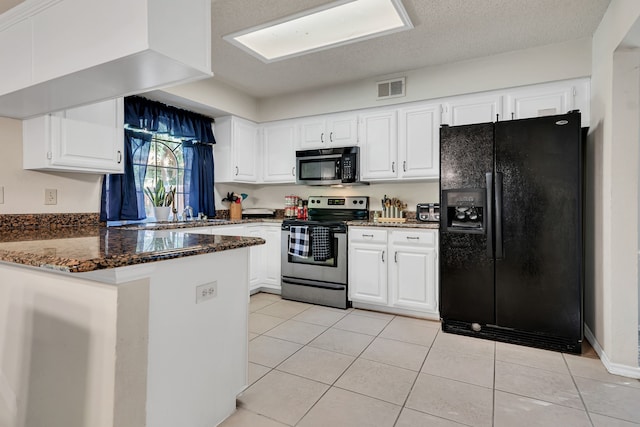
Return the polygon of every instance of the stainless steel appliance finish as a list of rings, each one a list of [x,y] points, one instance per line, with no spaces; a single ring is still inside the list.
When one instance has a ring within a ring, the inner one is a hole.
[[[360,183],[359,176],[359,164],[360,160],[359,151],[359,147],[345,147],[341,148],[336,148],[320,149],[296,151],[296,183],[307,185],[332,185],[355,184]]]
[[[348,299],[347,246],[347,228],[345,221],[357,219],[364,219],[368,217],[368,197],[334,197],[314,196],[309,198],[308,203],[309,220],[284,220],[282,227],[281,260],[281,294],[284,299],[294,300],[340,308],[346,308],[350,306]],[[331,247],[332,257],[323,261],[315,261],[312,253],[307,257],[300,257],[289,254],[290,228],[297,225],[307,226],[312,229],[317,226],[328,227],[331,232]]]
[[[440,207],[439,203],[418,203],[416,209],[416,220],[423,222],[439,222],[440,218]]]

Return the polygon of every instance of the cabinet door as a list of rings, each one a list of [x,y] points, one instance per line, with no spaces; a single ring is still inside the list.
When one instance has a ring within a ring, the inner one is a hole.
[[[55,166],[81,167],[94,170],[124,172],[123,152],[124,137],[123,98],[94,104],[68,110],[52,115],[52,127],[51,164]],[[53,131],[59,125],[59,131]]]
[[[444,104],[445,114],[445,119],[442,121],[452,126],[479,123],[495,122],[498,115],[502,118],[502,96],[496,95],[488,95],[484,96],[465,96],[453,99]]]
[[[247,121],[235,120],[233,122],[232,148],[234,153],[235,167],[232,177],[234,181],[243,182],[257,182],[257,159],[258,141],[258,129],[256,125]]]
[[[357,125],[357,116],[354,114],[344,114],[331,116],[327,120],[327,125],[326,129],[328,133],[329,143],[330,146],[337,147],[354,146],[358,144]]]
[[[441,112],[440,104],[428,104],[399,110],[399,122],[398,139],[400,166],[400,177],[405,178],[439,178],[439,131]]]
[[[265,267],[263,283],[271,288],[280,290],[281,276],[281,238],[282,234],[280,224],[272,225],[263,226],[266,243],[264,246],[264,253]]]
[[[249,275],[249,291],[259,288],[261,283],[264,272],[264,257],[265,253],[264,249],[264,245],[259,245],[250,247],[249,256],[249,264],[250,268]],[[265,238],[263,231],[261,226],[247,226],[248,236],[252,237]]]
[[[262,128],[264,158],[263,181],[268,182],[295,182],[295,148],[296,126],[292,123],[274,124],[267,125]]]
[[[387,291],[387,261],[386,244],[350,242],[348,251],[349,253],[349,296],[352,301],[358,302],[379,304],[386,305],[388,300]]]
[[[438,314],[437,280],[438,276],[437,253],[437,236],[436,232],[408,231],[392,231],[389,246],[389,271],[390,305],[395,307],[409,309],[434,314]]]
[[[532,87],[524,88],[509,92],[506,96],[506,115],[505,119],[517,119],[537,117],[567,113],[569,111],[574,109],[574,89],[573,85],[559,84],[552,85],[539,85]]]
[[[326,133],[326,121],[324,117],[315,117],[317,118],[304,119],[300,124],[300,135],[298,148],[302,150],[327,147],[329,139]]]
[[[361,144],[362,148],[361,153],[361,179],[365,180],[388,179],[397,177],[397,114],[396,110],[381,111],[363,114],[359,118],[360,126]]]
[[[3,58],[2,65],[0,68],[0,94],[6,94],[28,86],[32,83],[32,74],[23,70],[33,70],[31,48],[33,43],[32,38],[32,20],[25,19],[0,31],[0,58]]]

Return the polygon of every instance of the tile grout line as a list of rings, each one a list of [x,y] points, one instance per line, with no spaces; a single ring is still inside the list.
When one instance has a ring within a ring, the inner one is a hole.
[[[572,371],[565,356],[565,353],[561,353],[563,360],[568,371],[571,377],[572,382],[577,391],[583,406],[588,419],[592,427],[594,427],[595,426],[593,420],[585,402],[581,391],[579,387],[578,386]]]
[[[309,413],[332,388],[335,387],[344,390],[340,387],[335,386],[336,383],[351,367],[360,357],[365,350],[371,345],[379,335],[391,322],[396,316],[393,316],[387,323],[383,329],[379,332],[369,344],[360,351],[357,356],[351,356],[355,358],[343,371],[329,386],[325,391],[318,399],[305,413],[296,423],[295,425],[298,425]],[[347,316],[343,316],[343,317],[334,323],[334,325],[346,317]],[[327,328],[327,330],[333,327],[333,324],[331,327]],[[364,396],[372,398],[371,396]],[[351,392],[351,390],[345,390]],[[352,330],[348,332],[353,332]],[[380,398],[376,400],[381,400]],[[335,328],[339,330],[339,328]],[[343,353],[338,353],[341,354]],[[359,394],[361,393],[356,393]]]
[[[495,342],[494,341],[494,346],[493,369],[493,391],[492,396],[493,400],[492,405],[492,421],[491,426],[495,427],[496,404],[496,373],[497,351],[497,346]]]

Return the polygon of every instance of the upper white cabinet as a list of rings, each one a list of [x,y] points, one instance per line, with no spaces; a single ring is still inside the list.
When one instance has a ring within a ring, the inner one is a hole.
[[[354,112],[347,113],[326,115],[303,119],[300,122],[300,134],[298,148],[302,150],[311,149],[333,147],[354,146],[358,144],[358,127],[357,114]]]
[[[214,131],[216,142],[214,146],[215,182],[257,182],[259,174],[257,161],[259,153],[258,138],[258,126],[253,122],[233,116],[226,116],[215,120]]]
[[[0,117],[27,118],[121,96],[211,76],[211,0],[110,0],[34,0],[24,2],[0,15],[0,58],[9,58],[0,68]]]
[[[362,146],[360,159],[361,165],[361,180],[389,179],[397,177],[398,159],[398,151],[397,110],[393,109],[384,109],[360,114],[359,119],[361,147]]]
[[[504,120],[529,118],[567,113],[572,110],[580,110],[582,114],[582,126],[589,126],[589,103],[590,96],[588,79],[579,79],[517,88],[507,91],[505,95],[504,114]]]
[[[96,173],[124,173],[124,137],[123,98],[71,109],[30,119],[23,121],[23,168],[28,169],[51,170]]]
[[[262,147],[264,151],[264,157],[263,174],[262,181],[267,182],[291,183],[295,182],[295,150],[297,131],[296,121],[283,121],[281,122],[273,122],[266,124],[261,127],[262,137]]]
[[[492,122],[496,121],[497,117],[502,117],[502,95],[498,94],[488,94],[486,95],[479,95],[461,96],[447,100],[443,105],[443,116],[442,123],[452,126],[480,123]]]
[[[439,130],[441,119],[441,104],[420,104],[400,109],[398,113],[398,144],[399,158],[398,177],[406,179],[417,178],[439,178]]]

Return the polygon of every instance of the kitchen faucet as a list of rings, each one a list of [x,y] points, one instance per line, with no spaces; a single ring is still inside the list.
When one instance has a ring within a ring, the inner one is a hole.
[[[189,206],[187,205],[183,211],[182,218],[183,216],[183,220],[187,221],[189,220],[193,220],[193,209]]]

